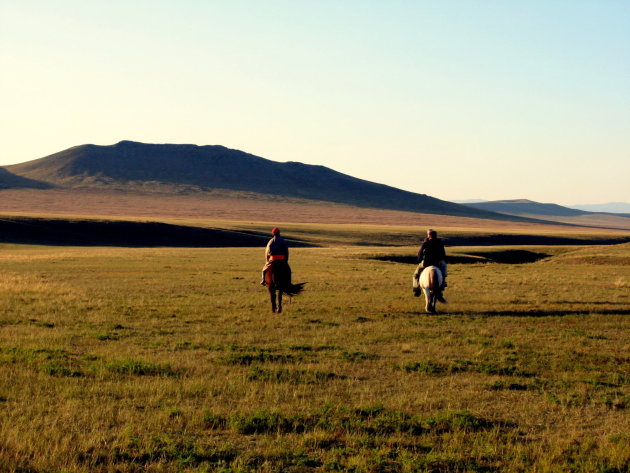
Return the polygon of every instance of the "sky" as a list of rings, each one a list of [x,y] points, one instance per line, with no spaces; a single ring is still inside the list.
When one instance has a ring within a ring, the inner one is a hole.
[[[109,145],[125,140],[155,143],[222,145],[276,161],[294,161],[325,166],[356,177],[447,200],[521,198],[564,205],[630,201],[630,1],[620,0],[250,0],[0,0],[0,166],[33,160],[81,144]]]

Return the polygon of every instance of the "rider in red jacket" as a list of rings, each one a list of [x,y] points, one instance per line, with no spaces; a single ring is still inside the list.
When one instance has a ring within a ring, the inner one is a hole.
[[[289,281],[291,281],[290,274],[290,267],[288,266],[289,250],[287,243],[280,235],[280,228],[274,227],[271,232],[273,237],[271,238],[266,246],[265,255],[266,262],[262,270],[262,278],[261,285],[265,285],[265,272],[273,262],[282,261],[286,264],[289,272]]]

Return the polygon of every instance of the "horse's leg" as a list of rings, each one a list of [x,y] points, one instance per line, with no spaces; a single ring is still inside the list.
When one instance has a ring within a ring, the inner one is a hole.
[[[431,313],[431,298],[432,296],[428,288],[422,288],[425,298],[425,310],[427,313]]]
[[[282,303],[283,293],[280,289],[278,292],[278,308],[277,312],[280,313],[282,312]]]
[[[274,288],[270,285],[268,287],[272,309],[272,312],[276,312],[276,292]]]

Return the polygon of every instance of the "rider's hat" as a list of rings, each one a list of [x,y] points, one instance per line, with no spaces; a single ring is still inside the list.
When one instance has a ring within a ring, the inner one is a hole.
[[[271,231],[272,235],[276,235],[280,234],[280,229],[278,227],[274,227]]]

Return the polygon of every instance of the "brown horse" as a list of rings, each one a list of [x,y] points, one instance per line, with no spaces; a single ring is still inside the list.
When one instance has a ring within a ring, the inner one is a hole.
[[[305,283],[291,284],[291,280],[290,269],[287,263],[283,261],[276,261],[271,264],[265,273],[265,283],[269,292],[272,308],[272,312],[282,313],[282,303],[283,293],[292,296],[298,295],[302,290]]]

